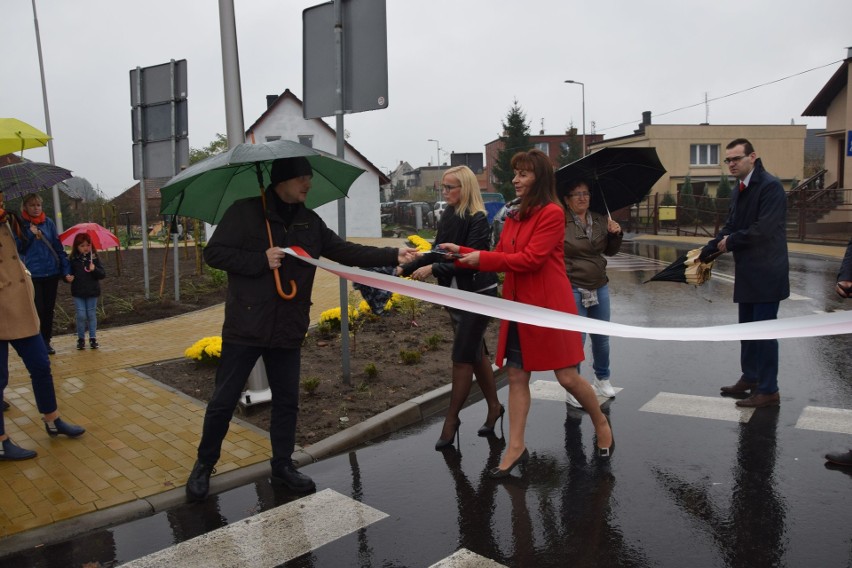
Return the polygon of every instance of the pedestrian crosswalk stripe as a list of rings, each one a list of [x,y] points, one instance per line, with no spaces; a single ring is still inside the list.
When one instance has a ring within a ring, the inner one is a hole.
[[[639,409],[641,411],[680,416],[712,419],[745,423],[749,420],[754,412],[754,408],[741,408],[736,406],[731,398],[710,397],[661,392]]]
[[[852,434],[852,410],[835,408],[806,406],[800,415],[795,427],[801,429],[848,434]]]
[[[485,557],[479,555],[467,549],[461,549],[450,556],[430,566],[429,568],[505,568],[504,565],[498,563]]]
[[[330,489],[325,490],[283,505],[168,548],[123,565],[126,568],[148,568],[166,566],[171,568],[207,566],[226,567],[274,567],[387,517],[388,515]]]
[[[554,380],[535,380],[530,383],[530,393],[532,398],[540,400],[551,400],[565,402],[567,390]],[[605,397],[598,396],[599,402],[602,403],[609,399]],[[619,387],[614,387],[616,394],[623,389]]]

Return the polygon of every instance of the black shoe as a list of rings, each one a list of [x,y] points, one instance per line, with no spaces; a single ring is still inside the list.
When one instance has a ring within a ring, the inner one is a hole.
[[[46,346],[47,350],[47,353],[50,355],[55,355],[56,353],[55,349],[53,348],[51,344],[48,343]]]
[[[61,434],[74,438],[81,436],[86,430],[79,426],[65,422],[61,418],[57,417],[54,421],[45,421],[45,426],[48,436],[55,437]]]
[[[77,350],[84,350],[85,348],[85,342],[84,338],[78,338],[77,343]]]
[[[213,464],[205,464],[197,460],[187,481],[185,489],[187,498],[190,502],[195,502],[204,500],[207,496],[209,492],[209,482],[211,474],[216,472]]]
[[[0,460],[24,460],[33,458],[37,456],[37,452],[31,450],[27,450],[14,444],[11,439],[8,438],[2,441],[2,448],[0,448]]]
[[[273,467],[271,475],[271,481],[273,485],[282,485],[294,492],[303,493],[313,492],[316,488],[314,481],[306,475],[299,472],[292,464],[283,466]]]
[[[849,467],[852,466],[852,451],[847,451],[845,452],[835,452],[829,453],[825,455],[825,459],[829,462],[836,465],[845,466]]]
[[[453,431],[450,438],[448,439],[439,438],[435,445],[435,450],[439,451],[452,446],[458,436],[460,440],[459,428],[462,422],[457,422]]]
[[[498,417],[499,418],[501,425],[501,431],[503,424],[503,419],[505,412],[505,407],[502,405],[500,405],[500,410],[499,414],[497,418],[496,417],[489,427],[487,420],[484,425],[478,429],[477,435],[483,437],[493,435],[495,432],[495,428]]]
[[[513,469],[520,464],[526,464],[529,459],[529,451],[525,448],[524,452],[506,469],[504,470],[497,467],[489,471],[489,477],[494,479],[508,477]]]
[[[2,403],[2,408],[3,412],[10,409],[11,407],[10,403],[6,402],[8,401],[3,400]]]
[[[90,338],[90,348],[94,350],[99,348],[99,344],[96,338]]]

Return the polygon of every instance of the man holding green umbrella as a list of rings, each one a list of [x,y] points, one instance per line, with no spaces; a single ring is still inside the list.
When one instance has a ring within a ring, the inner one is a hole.
[[[316,213],[305,206],[314,172],[306,157],[276,159],[272,164],[269,185],[262,196],[239,200],[228,208],[204,252],[206,263],[228,273],[228,291],[222,335],[223,341],[220,365],[217,370],[216,387],[207,407],[197,460],[187,482],[186,493],[190,501],[202,501],[209,493],[209,483],[233,414],[248,377],[258,358],[263,357],[272,393],[270,437],[272,448],[272,482],[300,493],[312,492],[316,486],[309,477],[297,471],[292,462],[298,406],[300,369],[300,346],[308,329],[310,303],[315,267],[284,254],[282,247],[299,246],[315,258],[322,256],[347,265],[370,266],[397,265],[414,259],[415,249],[370,247],[347,242],[330,230]],[[286,291],[275,284],[278,271],[288,287]]]

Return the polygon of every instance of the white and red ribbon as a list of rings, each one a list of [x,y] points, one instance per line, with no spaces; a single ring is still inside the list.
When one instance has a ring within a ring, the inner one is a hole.
[[[283,249],[287,253],[345,279],[368,286],[387,290],[433,303],[506,320],[550,328],[629,338],[677,341],[728,341],[809,337],[852,333],[852,311],[845,311],[739,324],[702,327],[669,327],[653,328],[627,325],[597,320],[512,301],[396,277],[346,266],[324,260],[313,259],[299,247]]]

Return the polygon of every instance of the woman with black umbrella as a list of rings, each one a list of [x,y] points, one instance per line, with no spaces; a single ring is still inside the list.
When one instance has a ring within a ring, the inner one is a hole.
[[[571,283],[574,297],[579,315],[603,321],[610,321],[610,300],[606,271],[607,261],[604,255],[612,256],[618,252],[623,238],[623,233],[619,224],[614,219],[589,210],[591,196],[588,184],[583,180],[578,179],[557,187],[559,197],[566,209],[566,228],[564,242],[564,254],[566,271]],[[608,398],[615,397],[615,392],[610,382],[609,349],[609,336],[591,333],[593,368],[595,375],[593,386],[598,395]],[[581,404],[568,392],[565,397],[569,404],[579,408]],[[582,333],[582,341],[584,345],[586,334]]]

